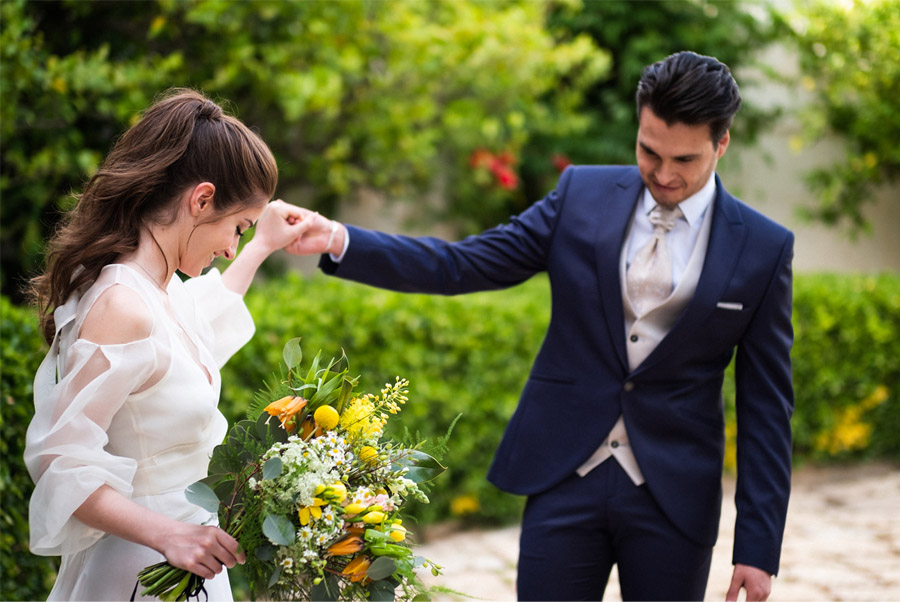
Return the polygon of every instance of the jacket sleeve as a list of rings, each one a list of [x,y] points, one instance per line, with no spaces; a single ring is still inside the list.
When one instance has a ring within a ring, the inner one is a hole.
[[[449,242],[431,237],[416,238],[382,233],[349,226],[350,244],[341,264],[336,263],[324,254],[319,263],[324,272],[369,285],[405,292],[451,295],[509,287],[522,282],[546,268],[552,240],[572,171],[570,167],[562,176],[555,190],[507,223],[457,242]]]
[[[790,354],[793,341],[792,313],[792,277],[793,235],[788,233],[767,291],[738,346],[736,362],[737,464],[738,476],[735,500],[737,511],[733,562],[753,566],[777,575],[790,490],[792,446],[791,419],[794,403]]]

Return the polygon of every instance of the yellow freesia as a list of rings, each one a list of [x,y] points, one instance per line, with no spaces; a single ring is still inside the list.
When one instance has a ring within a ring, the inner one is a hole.
[[[302,525],[305,526],[310,523],[310,519],[317,519],[321,518],[322,512],[321,506],[328,504],[319,498],[315,497],[312,505],[299,508],[298,511],[298,517]]]

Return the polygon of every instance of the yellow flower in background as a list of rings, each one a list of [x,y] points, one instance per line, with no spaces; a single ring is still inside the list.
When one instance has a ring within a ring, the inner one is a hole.
[[[463,516],[477,512],[480,508],[479,502],[476,496],[470,494],[466,494],[455,497],[451,502],[450,509],[452,514],[458,516]]]
[[[882,384],[874,388],[872,393],[855,405],[844,408],[838,412],[834,425],[830,429],[818,434],[815,445],[817,450],[824,451],[833,456],[845,452],[864,449],[868,446],[873,427],[870,423],[863,421],[863,414],[869,410],[885,402],[889,397],[889,389]]]

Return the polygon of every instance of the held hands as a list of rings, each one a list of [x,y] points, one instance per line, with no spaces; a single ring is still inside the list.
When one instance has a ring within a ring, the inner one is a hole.
[[[310,212],[295,206],[278,199],[268,203],[257,222],[253,239],[246,246],[256,246],[260,253],[267,256],[276,250],[284,248],[302,235],[313,223],[303,217]]]
[[[765,601],[769,597],[771,590],[771,574],[760,569],[748,565],[736,564],[734,570],[731,584],[726,596],[726,601],[729,602],[737,601],[740,590],[743,589],[747,592],[746,601]]]
[[[287,252],[297,255],[311,255],[328,253],[339,255],[343,252],[344,242],[347,235],[345,226],[338,222],[327,218],[315,212],[300,208],[304,223],[308,222],[308,226],[301,235],[285,248]]]
[[[187,570],[206,579],[210,579],[223,570],[223,565],[228,568],[233,568],[236,564],[245,562],[244,552],[238,552],[238,542],[223,530],[217,527],[182,523],[178,523],[164,540],[161,552],[169,563],[175,567]]]

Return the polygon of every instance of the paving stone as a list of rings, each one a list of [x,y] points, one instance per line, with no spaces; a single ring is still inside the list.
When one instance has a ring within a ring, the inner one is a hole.
[[[847,467],[824,467],[806,466],[795,470],[779,577],[774,580],[771,601],[900,601],[900,465],[873,463]],[[488,530],[460,530],[454,526],[429,527],[425,542],[416,552],[444,566],[444,573],[438,578],[423,574],[423,581],[461,593],[443,592],[435,595],[435,600],[469,600],[473,598],[491,601],[515,600],[515,576],[519,531],[517,526]],[[720,536],[714,550],[706,600],[722,600],[730,584],[734,518],[736,514],[733,502],[734,478],[726,477],[723,482],[724,496]],[[605,594],[605,600],[621,600],[615,567]]]

